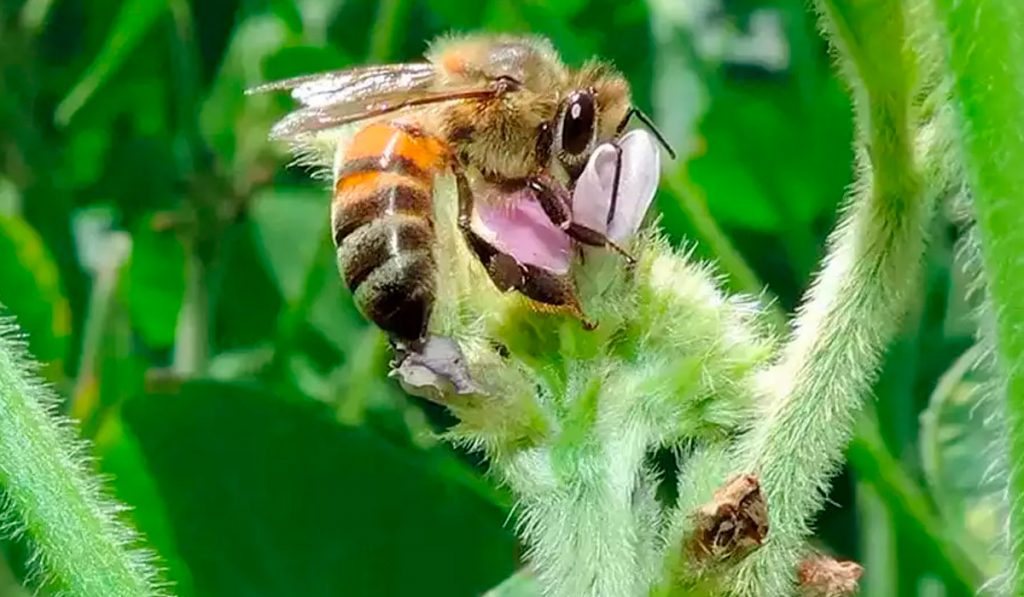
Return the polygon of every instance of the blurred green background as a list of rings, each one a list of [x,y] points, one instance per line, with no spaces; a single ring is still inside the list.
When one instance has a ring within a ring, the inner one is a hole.
[[[803,0],[474,0],[0,0],[0,299],[29,335],[28,344],[97,451],[95,465],[156,553],[179,595],[480,595],[513,572],[521,561],[508,494],[487,477],[479,458],[444,446],[435,435],[451,423],[444,411],[404,396],[386,374],[387,346],[356,312],[336,273],[327,226],[328,192],[265,138],[270,124],[290,107],[287,97],[244,97],[244,88],[269,79],[356,64],[417,59],[431,37],[456,30],[519,31],[548,35],[570,65],[600,54],[627,73],[638,105],[653,115],[684,158],[670,164],[656,204],[666,235],[695,247],[696,257],[717,260],[728,287],[758,293],[763,282],[780,315],[793,311],[812,275],[852,174],[850,102]],[[1000,523],[984,449],[985,417],[968,390],[977,382],[957,359],[971,347],[973,330],[954,256],[955,226],[944,216],[929,252],[926,281],[874,389],[878,399],[862,420],[818,525],[817,547],[864,564],[863,595],[966,595],[1001,563],[987,552]],[[0,594],[25,594],[26,547],[16,540],[3,543]]]

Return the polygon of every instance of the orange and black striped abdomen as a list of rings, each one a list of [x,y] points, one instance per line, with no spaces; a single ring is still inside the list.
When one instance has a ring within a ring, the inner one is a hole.
[[[371,124],[356,134],[345,151],[335,176],[332,223],[340,271],[364,314],[382,329],[400,340],[417,340],[425,334],[435,296],[435,264],[432,249],[434,242],[432,200],[434,176],[445,166],[445,148],[437,139],[421,134],[414,128],[394,123],[380,122]]]

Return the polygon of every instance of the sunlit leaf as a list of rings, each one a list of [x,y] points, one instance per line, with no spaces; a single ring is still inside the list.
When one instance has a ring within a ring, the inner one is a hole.
[[[189,565],[197,594],[206,595],[463,595],[479,594],[513,572],[513,541],[510,530],[503,527],[506,515],[449,475],[436,475],[434,463],[445,454],[390,445],[362,429],[341,426],[330,418],[329,411],[313,403],[288,402],[246,386],[209,382],[184,384],[177,392],[145,396],[127,403],[124,413],[126,424],[136,436],[171,520],[180,554]]]
[[[6,178],[0,175],[0,214],[5,215],[15,215],[21,213],[22,199],[19,190],[13,182]]]
[[[166,13],[168,6],[167,0],[124,0],[107,36],[103,46],[76,84],[60,103],[55,112],[55,120],[60,124],[67,124],[79,109],[84,106],[107,79],[111,77],[134,51],[140,42],[161,17]]]
[[[540,597],[541,591],[535,579],[525,570],[520,570],[486,593],[483,597]]]
[[[51,254],[36,231],[20,217],[12,215],[0,215],[0,303],[7,314],[16,316],[22,329],[27,332],[30,350],[37,359],[48,364],[47,373],[52,375],[60,372],[67,353],[71,325],[69,305],[62,286],[57,266]]]
[[[273,346],[269,344],[263,344],[253,347],[243,348],[222,352],[214,356],[210,361],[207,368],[207,373],[211,378],[220,380],[231,381],[247,378],[254,378],[270,363],[273,357]]]

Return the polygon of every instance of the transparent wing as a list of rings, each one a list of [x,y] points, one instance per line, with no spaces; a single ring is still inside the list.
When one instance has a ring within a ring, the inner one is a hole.
[[[289,90],[293,98],[304,106],[322,107],[347,102],[358,102],[370,97],[429,88],[436,80],[436,68],[427,62],[360,67],[301,76],[267,83],[248,90],[249,94]]]
[[[425,62],[364,67],[304,76],[268,83],[248,90],[248,94],[287,90],[303,106],[288,114],[272,128],[271,137],[283,139],[293,139],[306,133],[313,133],[415,106],[461,99],[478,99],[492,96],[497,92],[492,88],[444,86],[438,82],[435,67]]]
[[[482,88],[447,88],[435,91],[425,91],[417,90],[383,93],[363,99],[322,106],[309,106],[293,111],[280,120],[271,130],[271,137],[285,139],[341,126],[354,122],[417,106],[462,99],[481,99],[494,96],[497,92],[492,89]]]

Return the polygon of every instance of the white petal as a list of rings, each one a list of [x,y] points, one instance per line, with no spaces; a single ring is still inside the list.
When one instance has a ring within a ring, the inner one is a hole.
[[[660,156],[657,142],[651,134],[644,130],[637,129],[626,134],[619,142],[622,152],[622,164],[615,212],[608,227],[608,237],[615,242],[622,242],[636,233],[655,196],[660,176]],[[614,173],[614,162],[611,169]]]
[[[572,219],[576,223],[605,234],[608,228],[608,218],[616,165],[616,148],[609,144],[603,144],[595,149],[578,179],[573,193],[572,208]]]

